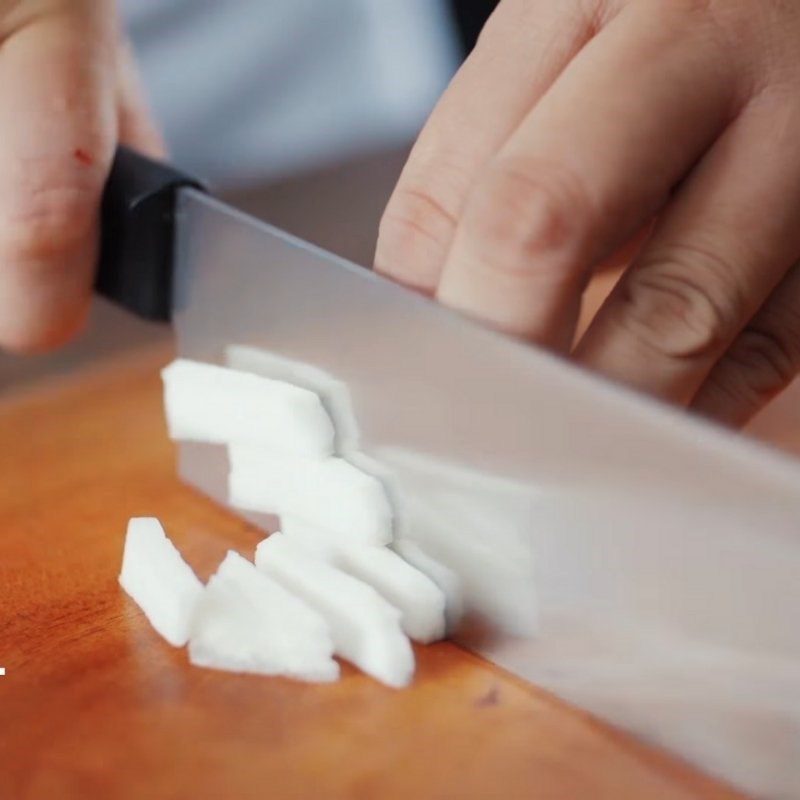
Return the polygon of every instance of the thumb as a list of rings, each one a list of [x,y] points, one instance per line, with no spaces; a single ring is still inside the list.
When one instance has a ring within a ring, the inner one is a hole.
[[[71,337],[82,325],[89,306],[98,242],[98,209],[104,183],[112,160],[117,131],[115,88],[115,19],[111,0],[65,0],[51,3],[45,13],[39,4],[17,4],[15,21],[0,20],[7,28],[0,49],[0,298],[0,346],[15,351],[33,351],[51,348]],[[36,5],[39,13],[24,17],[25,8]]]

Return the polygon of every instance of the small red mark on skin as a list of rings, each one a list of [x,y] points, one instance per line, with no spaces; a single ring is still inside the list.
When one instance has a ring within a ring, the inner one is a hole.
[[[90,153],[80,148],[76,148],[73,153],[73,156],[76,161],[85,166],[93,166],[94,160]]]
[[[475,707],[489,707],[498,705],[500,700],[499,688],[497,686],[493,686],[486,694],[478,698],[475,702]]]

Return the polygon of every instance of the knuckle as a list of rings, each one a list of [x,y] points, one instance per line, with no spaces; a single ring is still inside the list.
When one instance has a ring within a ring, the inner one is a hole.
[[[737,368],[737,372],[741,378],[741,384],[748,396],[760,400],[769,399],[791,383],[800,368],[800,348],[782,331],[776,329],[751,327],[744,330],[732,347],[728,357]]]
[[[472,192],[465,215],[464,223],[469,241],[481,257],[501,272],[528,273],[541,264],[536,263],[546,254],[549,262],[559,271],[565,260],[573,256],[589,234],[593,215],[587,196],[577,178],[566,171],[531,163],[503,161],[494,164]]]
[[[447,207],[444,201],[426,188],[408,186],[398,188],[387,207],[379,225],[379,239],[383,241],[412,240],[420,237],[442,247],[449,242],[456,225],[456,217]]]
[[[702,359],[716,356],[734,334],[742,315],[742,304],[729,278],[722,278],[732,272],[716,257],[691,249],[681,248],[640,263],[623,284],[623,302],[620,308],[621,322],[639,341],[658,355],[672,359]]]

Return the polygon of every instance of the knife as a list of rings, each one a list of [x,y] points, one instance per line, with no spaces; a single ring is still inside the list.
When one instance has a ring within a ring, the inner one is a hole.
[[[121,148],[117,156],[103,201],[103,243],[97,286],[104,294],[151,318],[172,319],[180,356],[224,365],[243,348],[279,355],[283,362],[322,371],[347,386],[363,464],[384,479],[396,505],[398,550],[456,578],[464,613],[451,635],[457,642],[509,670],[749,791],[764,796],[794,796],[800,786],[800,464],[739,436],[604,381],[534,346],[483,328],[431,301],[221,203],[204,192],[198,181]],[[178,448],[181,478],[227,505],[225,450],[186,443]]]

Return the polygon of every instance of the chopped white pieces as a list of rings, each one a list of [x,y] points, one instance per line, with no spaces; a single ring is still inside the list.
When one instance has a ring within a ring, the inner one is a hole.
[[[170,437],[178,440],[225,444],[239,442],[265,447],[272,452],[304,457],[323,457],[333,453],[334,433],[333,423],[315,392],[283,382],[215,365],[178,358],[162,371],[165,410]]]
[[[286,536],[278,532],[260,543],[256,551],[256,565],[318,611],[328,621],[336,653],[351,662],[369,675],[390,686],[398,688],[409,684],[414,672],[414,655],[408,639],[400,628],[400,613],[371,587],[335,568]]]
[[[378,547],[341,548],[336,557],[336,564],[346,572],[370,585],[390,603],[401,612],[401,624],[404,631],[411,639],[426,644],[442,639],[445,635],[445,595],[432,580],[390,549]]]
[[[230,671],[284,676],[302,680],[321,682],[335,681],[339,675],[339,664],[332,658],[333,644],[326,623],[321,616],[241,556],[231,551],[209,581],[198,603],[189,641],[189,659],[195,665]]]
[[[292,514],[282,514],[280,518],[280,531],[290,539],[310,551],[316,556],[331,563],[335,563],[338,552],[342,546],[342,538],[336,533],[309,522]]]
[[[401,622],[404,632],[413,640],[427,644],[444,638],[446,629],[446,595],[433,579],[388,547],[352,545],[331,533],[291,515],[283,515],[279,528],[289,541],[368,584],[401,612]]]
[[[234,345],[225,350],[229,367],[179,359],[163,370],[165,413],[171,438],[200,444],[188,446],[225,445],[227,453],[228,503],[246,512],[280,516],[282,530],[257,546],[255,565],[231,551],[204,588],[153,520],[133,520],[129,540],[120,581],[164,637],[175,645],[188,643],[192,664],[223,670],[285,676],[308,681],[335,681],[340,673],[334,653],[391,687],[407,686],[414,674],[414,654],[409,637],[426,644],[442,638],[461,613],[460,587],[456,576],[406,539],[389,549],[394,537],[414,529],[415,517],[407,512],[394,471],[358,450],[358,430],[347,385],[317,367],[250,347]]]
[[[231,368],[246,371],[307,389],[317,394],[333,422],[336,434],[335,448],[337,453],[346,453],[358,448],[359,434],[349,390],[346,384],[323,370],[309,364],[274,354],[260,348],[242,345],[231,345],[226,348],[226,361]]]
[[[393,544],[393,549],[408,563],[429,577],[439,588],[445,596],[445,606],[446,628],[448,633],[456,629],[463,615],[463,594],[460,580],[454,571],[429,555],[415,542],[410,539],[398,539]]]
[[[382,483],[376,478],[360,470],[341,458],[314,459],[292,458],[274,455],[256,447],[233,444],[229,446],[229,500],[232,505],[245,510],[282,515],[289,514],[328,530],[345,542],[379,545],[390,543],[392,537],[392,510]]]
[[[156,631],[173,646],[183,646],[188,641],[191,621],[197,603],[203,591],[203,585],[166,535],[159,521],[154,518],[132,518],[128,525],[119,583],[142,610]]]

